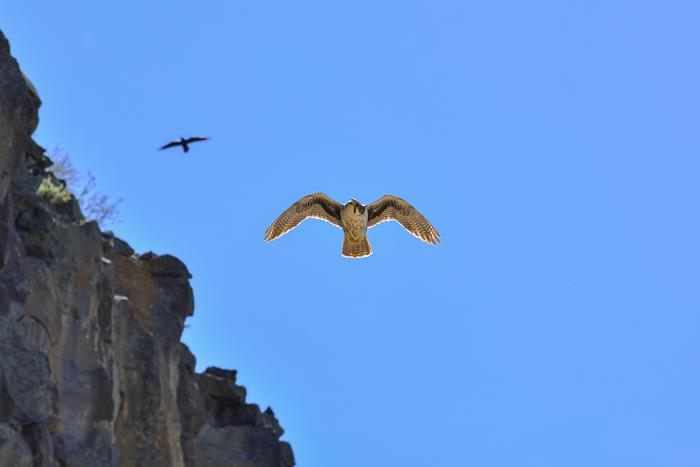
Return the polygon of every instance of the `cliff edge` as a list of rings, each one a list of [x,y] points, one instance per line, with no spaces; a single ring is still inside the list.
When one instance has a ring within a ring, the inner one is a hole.
[[[85,221],[74,197],[57,203],[37,194],[42,183],[61,185],[47,169],[52,163],[30,136],[38,124],[39,97],[12,57],[7,40],[0,31],[0,467],[91,467],[121,466],[174,467],[290,467],[295,464],[289,444],[278,440],[283,432],[271,410],[245,403],[246,389],[235,384],[236,372],[211,367],[201,374],[194,373],[195,358],[180,340],[186,318],[193,313],[194,303],[187,267],[175,257],[150,253],[139,255],[125,242],[100,229],[95,222]]]

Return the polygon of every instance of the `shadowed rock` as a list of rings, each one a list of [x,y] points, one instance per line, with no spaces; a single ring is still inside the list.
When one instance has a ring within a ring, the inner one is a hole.
[[[35,467],[94,467],[138,466],[161,467],[284,467],[294,465],[290,445],[279,440],[282,430],[271,411],[260,412],[257,406],[245,403],[245,389],[235,384],[235,372],[209,370],[202,375],[195,374],[195,359],[180,341],[185,319],[195,310],[188,268],[174,256],[149,253],[139,256],[128,244],[108,232],[101,232],[96,222],[85,222],[75,199],[58,206],[35,194],[42,180],[60,184],[47,169],[52,163],[30,136],[37,124],[39,98],[9,53],[9,44],[0,32],[0,234],[0,466]]]

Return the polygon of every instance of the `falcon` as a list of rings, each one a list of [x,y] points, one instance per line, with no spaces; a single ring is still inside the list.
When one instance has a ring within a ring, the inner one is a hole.
[[[344,234],[342,249],[342,256],[352,258],[362,258],[373,254],[366,235],[368,229],[386,221],[397,221],[412,235],[432,245],[437,245],[440,241],[439,233],[417,209],[401,198],[388,194],[367,206],[352,198],[344,206],[323,193],[315,193],[301,198],[281,214],[266,231],[264,239],[269,242],[289,232],[306,219],[312,217],[327,221],[343,230]]]
[[[185,138],[181,137],[179,141],[173,141],[166,144],[159,149],[162,150],[178,146],[182,146],[183,150],[185,153],[189,152],[189,144],[196,142],[205,141],[209,139],[208,137],[193,137]]]

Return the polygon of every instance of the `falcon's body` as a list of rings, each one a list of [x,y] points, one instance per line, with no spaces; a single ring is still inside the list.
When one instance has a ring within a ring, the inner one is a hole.
[[[368,256],[373,253],[366,236],[367,229],[385,221],[396,220],[413,235],[430,244],[439,244],[439,234],[429,222],[411,205],[402,199],[391,195],[387,195],[371,204],[366,206],[353,199],[342,205],[322,193],[316,193],[302,198],[285,211],[266,231],[265,240],[271,241],[287,233],[307,218],[313,217],[325,220],[343,229],[344,237],[342,252],[343,256],[355,258]]]
[[[372,251],[367,238],[366,233],[368,226],[368,212],[367,207],[353,199],[341,207],[341,227],[345,233],[342,252],[343,256],[352,257],[360,257],[369,256]]]

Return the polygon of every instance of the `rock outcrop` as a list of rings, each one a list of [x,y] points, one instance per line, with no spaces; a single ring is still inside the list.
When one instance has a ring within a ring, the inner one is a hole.
[[[10,54],[8,42],[0,32],[0,466],[71,467],[145,466],[150,467],[285,467],[295,465],[289,444],[278,440],[283,432],[271,410],[245,403],[246,389],[235,384],[236,372],[210,368],[202,374],[195,373],[195,358],[180,340],[186,318],[193,313],[194,303],[187,267],[172,255],[136,254],[128,244],[83,218],[77,201],[71,196],[60,201],[37,194],[42,183],[59,191],[64,188],[47,169],[52,163],[30,136],[38,124],[39,97]]]

